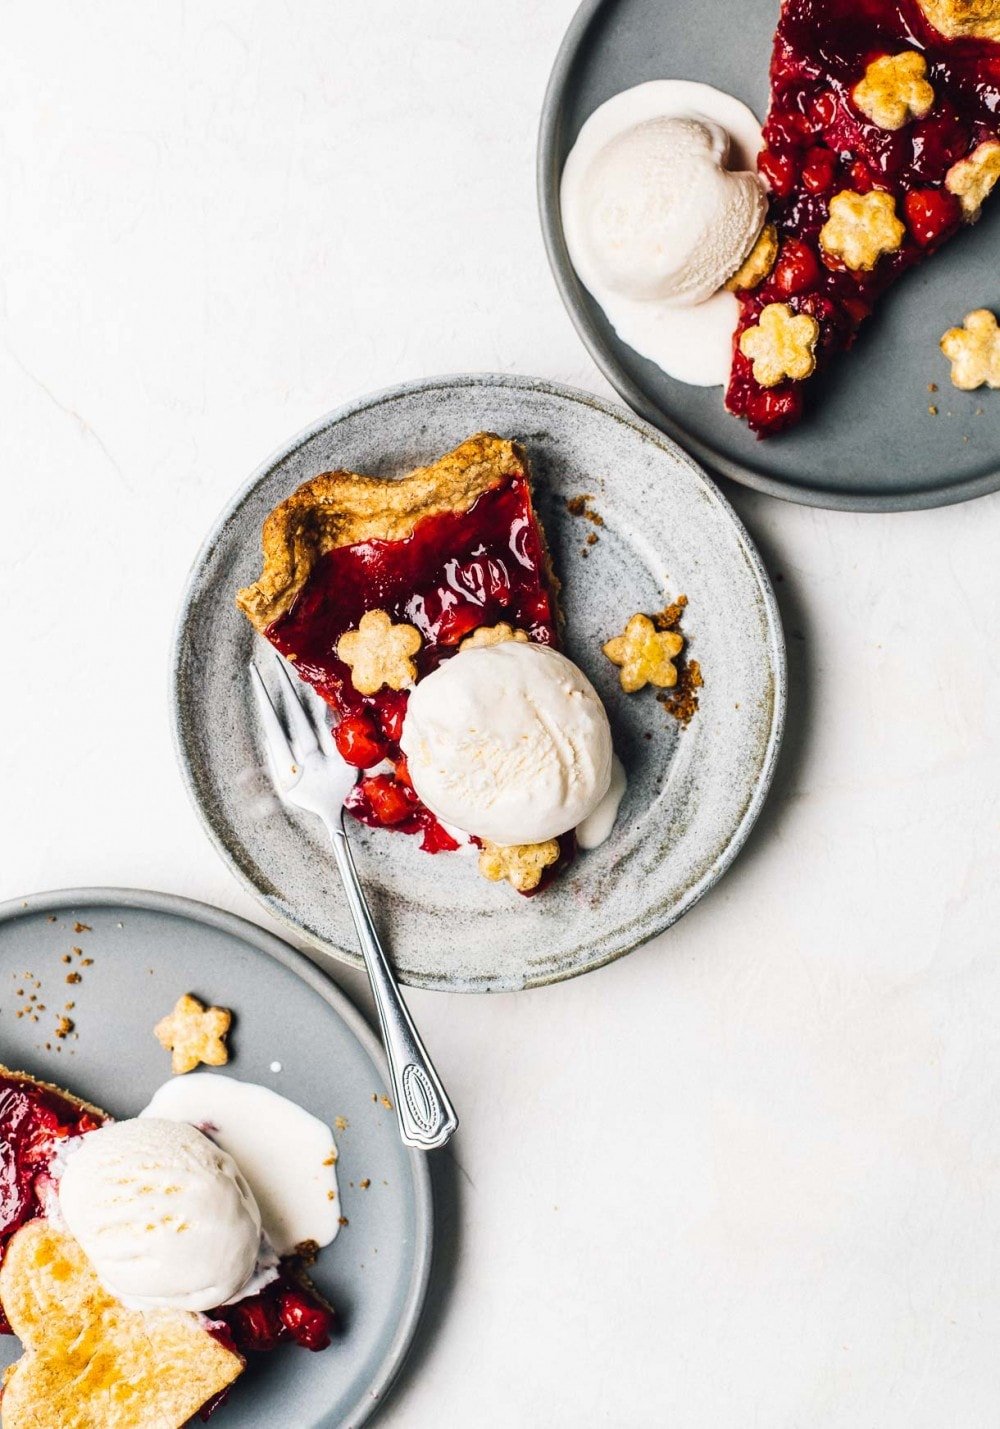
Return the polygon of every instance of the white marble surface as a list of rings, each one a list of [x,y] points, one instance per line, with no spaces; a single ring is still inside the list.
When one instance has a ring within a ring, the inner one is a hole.
[[[439,1176],[447,1221],[434,1305],[407,1376],[380,1421],[388,1426],[670,1426],[674,1429],[981,1429],[1000,1416],[1000,1017],[1000,657],[997,652],[1000,500],[896,518],[797,509],[738,491],[732,494],[780,582],[793,670],[789,737],[771,802],[745,854],[715,892],[663,940],[578,983],[518,996],[463,999],[416,993],[412,1005],[463,1115],[463,1130]],[[533,142],[544,80],[574,1],[126,4],[8,6],[0,64],[0,460],[3,474],[2,897],[64,885],[120,883],[173,890],[260,917],[216,857],[185,798],[170,745],[166,677],[172,618],[189,563],[209,522],[264,454],[324,410],[366,390],[425,374],[474,368],[532,372],[606,391],[564,315],[546,266],[534,205]]]

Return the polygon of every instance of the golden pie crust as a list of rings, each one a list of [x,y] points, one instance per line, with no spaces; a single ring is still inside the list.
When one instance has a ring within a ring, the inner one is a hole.
[[[39,1088],[45,1091],[55,1094],[64,1099],[80,1111],[85,1112],[101,1120],[107,1119],[108,1113],[102,1109],[78,1097],[58,1085],[41,1080],[28,1073],[12,1069],[0,1063],[0,1077],[23,1083],[27,1087]]]
[[[478,868],[483,877],[494,882],[506,881],[519,893],[528,893],[537,888],[546,869],[558,861],[560,854],[560,843],[555,838],[539,843],[516,845],[499,845],[484,839],[478,859]]]
[[[0,1273],[0,1294],[9,1323],[24,1345],[24,1355],[7,1371],[2,1400],[4,1429],[180,1429],[200,1408],[239,1378],[245,1362],[206,1331],[196,1315],[180,1311],[137,1312],[126,1308],[105,1291],[81,1248],[72,1237],[46,1220],[37,1219],[22,1227],[10,1240]]]
[[[262,530],[263,570],[258,580],[238,593],[235,602],[261,634],[290,608],[318,560],[328,551],[367,540],[399,541],[411,535],[417,523],[425,517],[469,509],[482,494],[529,470],[526,454],[518,444],[490,433],[478,433],[427,467],[421,467],[400,478],[378,478],[343,470],[323,473],[304,483],[269,515]]]
[[[918,0],[918,4],[926,17],[939,32],[948,38],[956,38],[964,36],[1000,41],[1000,0]]]

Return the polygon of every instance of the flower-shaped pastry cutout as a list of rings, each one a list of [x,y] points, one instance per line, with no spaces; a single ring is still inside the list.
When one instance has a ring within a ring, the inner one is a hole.
[[[739,341],[740,352],[752,360],[755,380],[763,387],[773,387],[787,378],[798,380],[808,377],[816,368],[815,349],[819,334],[819,323],[810,314],[794,314],[786,303],[770,303],[761,312],[757,324],[744,330]]]
[[[741,265],[725,284],[726,289],[733,292],[753,290],[761,284],[771,271],[778,253],[778,242],[776,226],[768,223],[761,231],[754,245]]]
[[[649,683],[662,688],[672,688],[677,683],[678,673],[673,661],[683,648],[684,638],[674,630],[658,631],[653,621],[646,615],[637,613],[630,618],[622,634],[605,643],[602,648],[607,658],[619,668],[619,680],[624,693],[635,693]]]
[[[839,260],[849,269],[855,271],[872,271],[883,254],[898,251],[905,235],[905,226],[896,213],[894,196],[882,191],[874,190],[865,194],[844,190],[833,196],[829,204],[830,214],[819,235],[820,245],[826,254]]]
[[[950,39],[966,36],[989,39],[1000,42],[1000,13],[995,0],[917,0],[920,9],[938,32]]]
[[[479,648],[486,648],[513,641],[519,643],[529,643],[529,637],[525,631],[513,627],[507,623],[503,622],[493,626],[480,626],[470,635],[461,641],[459,648],[461,651]]]
[[[479,856],[478,865],[480,873],[490,881],[507,881],[517,892],[528,893],[538,887],[545,869],[556,862],[560,854],[559,843],[555,838],[540,843],[506,846],[484,840]]]
[[[417,670],[412,658],[420,649],[422,642],[419,632],[409,624],[393,624],[388,614],[381,610],[371,610],[362,615],[358,629],[347,632],[341,637],[337,649],[338,658],[351,668],[351,681],[359,694],[374,694],[384,686],[398,691],[417,682]]]
[[[965,158],[955,163],[948,171],[945,178],[945,187],[958,198],[966,221],[973,222],[979,217],[982,205],[1000,178],[1000,143],[996,140],[985,140]]]
[[[224,1040],[230,1027],[232,1015],[229,1010],[214,1006],[206,1008],[199,1000],[186,993],[177,1002],[172,1012],[159,1021],[154,1030],[157,1039],[165,1049],[172,1052],[172,1071],[176,1074],[188,1073],[201,1063],[211,1066],[221,1066],[227,1063],[229,1054]]]
[[[868,64],[863,78],[854,88],[852,97],[857,108],[882,130],[898,130],[913,119],[926,117],[932,106],[935,96],[933,88],[926,78],[927,68],[925,57],[917,51],[908,50],[895,55],[885,55]]]
[[[955,327],[946,332],[940,341],[941,350],[952,365],[951,378],[953,385],[962,390],[973,390],[984,385],[994,389],[1000,388],[1000,331],[995,315],[987,309],[980,309],[967,314],[962,327]]]

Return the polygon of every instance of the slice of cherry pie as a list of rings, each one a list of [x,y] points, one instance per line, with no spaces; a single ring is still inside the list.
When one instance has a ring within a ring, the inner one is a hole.
[[[72,1424],[95,1429],[142,1429],[151,1424],[180,1426],[199,1410],[203,1418],[220,1405],[250,1355],[292,1342],[317,1351],[329,1345],[332,1314],[294,1258],[283,1261],[278,1276],[255,1294],[200,1317],[185,1311],[157,1311],[150,1316],[128,1309],[105,1291],[75,1240],[45,1212],[53,1200],[58,1157],[70,1142],[95,1130],[110,1120],[105,1112],[50,1084],[0,1065],[0,1333],[18,1333],[26,1351],[7,1373],[3,1393],[4,1429],[51,1429]]]
[[[966,223],[973,222],[1000,175],[1000,0],[783,0],[771,65],[771,100],[758,167],[772,189],[769,222],[759,246],[763,262],[744,265],[741,310],[726,404],[763,437],[786,429],[802,415],[804,383],[837,353],[849,347],[877,300],[899,276],[932,254]]]
[[[519,444],[481,432],[435,462],[397,479],[365,476],[342,470],[323,473],[304,483],[269,515],[263,530],[264,567],[259,581],[239,592],[236,601],[258,631],[278,649],[336,713],[335,739],[343,758],[364,772],[346,804],[352,815],[369,824],[421,836],[423,848],[432,853],[457,850],[459,843],[421,802],[412,788],[399,744],[410,684],[434,670],[466,641],[479,644],[510,637],[555,647],[558,642],[557,588],[542,527],[534,508],[527,455]],[[571,833],[563,838],[521,892],[545,886],[572,856],[576,841]]]

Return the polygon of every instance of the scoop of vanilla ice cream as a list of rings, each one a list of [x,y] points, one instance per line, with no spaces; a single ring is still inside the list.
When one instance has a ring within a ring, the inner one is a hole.
[[[611,779],[612,743],[608,719],[601,700],[583,673],[567,658],[549,647],[513,641],[459,652],[418,683],[410,695],[400,742],[415,791],[433,814],[461,830],[503,845],[540,842],[571,830],[591,812],[605,795]]]
[[[730,136],[719,125],[699,117],[661,117],[639,123],[612,137],[593,157],[582,177],[578,201],[582,221],[581,238],[596,275],[609,289],[634,299],[663,301],[684,306],[701,303],[718,290],[744,260],[763,226],[768,202],[756,174],[726,170]]]
[[[232,1158],[192,1126],[173,1121],[145,1118],[112,1123],[87,1135],[67,1159],[58,1190],[59,1209],[69,1231],[79,1243],[108,1291],[135,1309],[171,1308],[202,1312],[227,1302],[247,1281],[253,1272],[261,1242],[261,1218],[255,1199]]]

